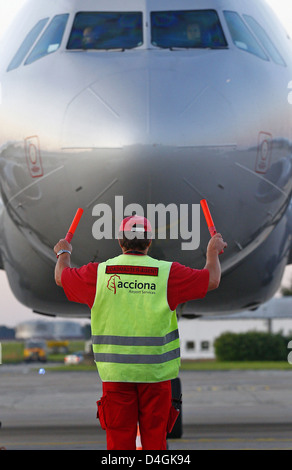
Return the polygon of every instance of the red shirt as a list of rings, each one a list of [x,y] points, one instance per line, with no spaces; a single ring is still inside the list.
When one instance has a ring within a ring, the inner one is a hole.
[[[205,297],[208,288],[209,278],[209,271],[205,269],[199,270],[184,266],[174,261],[171,266],[168,282],[167,295],[169,307],[172,311],[176,309],[179,304],[189,301]],[[63,270],[61,280],[63,288],[68,300],[88,305],[91,310],[96,296],[97,274],[98,263],[90,263],[79,268],[66,268]]]

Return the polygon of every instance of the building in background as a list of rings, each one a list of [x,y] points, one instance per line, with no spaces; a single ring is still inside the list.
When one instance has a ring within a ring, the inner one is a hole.
[[[214,317],[204,317],[193,320],[181,319],[179,322],[179,327],[181,347],[181,357],[184,359],[215,359],[214,344],[215,339],[225,332],[242,333],[249,331],[259,331],[275,333],[281,333],[287,336],[292,333],[292,297],[283,297],[281,298],[274,298],[254,311],[246,311],[226,316],[222,315]]]
[[[274,298],[254,311],[246,311],[230,315],[223,315],[212,317],[204,317],[192,320],[184,319],[179,319],[179,326],[181,346],[181,357],[184,359],[215,359],[214,344],[215,339],[225,332],[241,333],[249,331],[261,331],[275,333],[281,333],[287,336],[292,333],[292,297],[283,297],[281,298]],[[19,340],[26,340],[31,338],[48,339],[78,339],[84,337],[84,326],[74,321],[52,321],[34,320],[24,322],[18,325],[15,329],[15,337]]]
[[[69,339],[76,339],[83,338],[83,327],[79,323],[71,321],[57,321],[55,322],[51,321],[33,320],[24,322],[16,326],[15,331],[15,338],[19,340],[26,340],[31,338],[48,339],[60,339],[64,338]]]

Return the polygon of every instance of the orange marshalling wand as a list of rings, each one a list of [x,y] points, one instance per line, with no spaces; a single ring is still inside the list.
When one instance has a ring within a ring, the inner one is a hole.
[[[83,209],[82,208],[78,208],[68,232],[67,233],[65,239],[70,243],[72,239],[76,229],[78,225],[80,220],[83,213]]]
[[[208,229],[210,233],[211,237],[212,237],[217,233],[212,217],[206,200],[204,199],[200,201],[201,206],[207,223]]]

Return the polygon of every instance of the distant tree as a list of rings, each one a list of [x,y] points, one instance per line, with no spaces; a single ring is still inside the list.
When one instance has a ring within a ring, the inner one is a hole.
[[[10,340],[15,338],[15,330],[13,328],[9,328],[5,326],[0,326],[0,339],[3,339]]]
[[[280,291],[283,297],[284,296],[292,296],[292,278],[290,278],[290,285],[288,286],[282,287]]]
[[[82,331],[84,338],[87,340],[91,338],[91,325],[89,324],[87,324],[83,326]]]
[[[225,332],[215,339],[214,344],[216,359],[220,361],[284,361],[287,357],[287,340],[280,334],[272,334],[265,332],[250,331],[242,333]]]

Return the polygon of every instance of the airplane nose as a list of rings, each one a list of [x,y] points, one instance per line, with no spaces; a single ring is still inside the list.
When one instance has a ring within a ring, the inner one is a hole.
[[[218,76],[210,74],[210,67],[200,60],[200,68],[196,67],[196,60],[180,63],[176,59],[170,60],[167,54],[167,60],[161,61],[157,58],[151,65],[143,63],[137,64],[133,61],[126,70],[120,71],[115,70],[103,74],[75,96],[67,106],[62,132],[62,148],[118,148],[135,144],[184,146],[225,145],[234,128],[235,121],[230,104],[225,98],[221,90],[217,92]]]
[[[187,54],[182,64],[172,52],[159,54],[156,50],[156,58],[148,56],[148,60],[128,60],[128,68],[122,63],[115,65],[111,72],[100,72],[100,77],[91,80],[91,84],[78,93],[68,104],[63,122],[62,135],[62,146],[68,157],[68,174],[80,207],[92,212],[96,206],[100,210],[111,207],[113,220],[120,222],[116,208],[116,196],[123,196],[123,209],[137,203],[146,211],[149,204],[176,205],[185,204],[191,213],[193,204],[198,204],[203,195],[210,194],[210,188],[214,187],[214,174],[220,166],[219,173],[224,175],[225,168],[218,152],[236,142],[235,125],[236,120],[228,100],[224,96],[224,86],[229,87],[226,83],[226,72],[212,73],[209,62],[194,54],[191,61]],[[180,250],[181,241],[174,238],[171,242],[175,248]],[[182,223],[177,219],[173,226],[179,231]],[[186,265],[189,251],[184,251]],[[201,256],[199,252],[193,255],[194,259]],[[213,65],[218,72],[221,66]],[[220,79],[224,84],[219,87]]]

